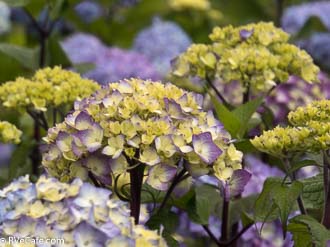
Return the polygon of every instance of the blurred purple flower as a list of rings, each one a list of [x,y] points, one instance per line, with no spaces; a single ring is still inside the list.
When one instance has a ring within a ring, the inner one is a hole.
[[[92,35],[84,33],[76,33],[63,41],[61,44],[63,49],[71,61],[71,62],[75,64],[84,63],[97,63],[100,58],[104,53],[107,49],[100,40],[96,37]]]
[[[318,2],[305,3],[300,5],[296,5],[288,7],[284,12],[281,21],[283,29],[288,32],[294,34],[299,32],[306,22],[310,17],[315,16],[319,18],[328,29],[330,29],[330,14],[329,16],[330,8],[330,1],[316,1]]]
[[[14,146],[10,144],[0,144],[0,167],[4,167],[8,165],[9,165],[10,160],[14,149]]]
[[[102,6],[98,3],[94,1],[88,0],[86,0],[79,3],[74,7],[75,11],[82,21],[87,22],[85,23],[90,23],[100,18],[103,14],[103,10]]]
[[[170,64],[171,60],[186,50],[191,43],[191,40],[187,34],[176,23],[168,21],[164,21],[158,18],[154,18],[151,26],[146,28],[139,33],[136,37],[134,41],[133,49],[145,55],[154,65],[159,73],[164,76],[169,72],[170,68]]]
[[[96,37],[89,34],[77,33],[62,42],[62,46],[71,61],[75,64],[86,63],[90,63],[95,65],[95,68],[83,75],[89,78],[95,80],[100,83],[104,84],[108,82],[118,81],[125,78],[138,77],[142,79],[147,79],[158,80],[160,78],[154,67],[145,56],[133,51],[113,47],[107,47]]]
[[[246,155],[245,158],[245,165],[246,163],[245,169],[251,173],[252,175],[243,192],[242,195],[244,197],[255,194],[260,193],[262,190],[264,181],[269,177],[272,176],[284,176],[284,173],[276,167],[270,167],[268,164],[264,163],[258,158],[254,156],[250,155]]]
[[[153,65],[150,63],[146,57],[136,52],[117,48],[109,48],[100,58],[96,64],[96,68],[92,71],[87,73],[86,76],[99,82],[103,84],[108,82],[112,82],[120,80],[126,78],[137,77],[143,79],[149,79],[156,80],[160,79],[159,75],[155,70]]]
[[[277,87],[266,100],[267,106],[273,111],[275,118],[275,124],[287,122],[286,118],[289,111],[293,110],[299,106],[305,105],[311,102],[311,101],[330,97],[330,81],[325,74],[321,73],[320,72],[319,76],[320,83],[315,83],[311,84],[295,76],[291,76],[288,81],[277,86]]]
[[[298,45],[302,48],[306,50],[320,66],[328,70],[330,70],[330,33],[315,33],[310,37],[304,40],[298,42]]]

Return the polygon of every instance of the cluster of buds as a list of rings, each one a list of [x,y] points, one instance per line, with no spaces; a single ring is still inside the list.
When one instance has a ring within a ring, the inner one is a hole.
[[[295,46],[288,43],[289,35],[271,23],[261,22],[257,24],[250,24],[236,28],[229,26],[222,28],[216,27],[210,35],[211,44],[194,44],[188,48],[186,52],[180,55],[173,63],[173,75],[183,77],[196,76],[208,80],[220,79],[221,82],[227,84],[236,81],[240,83],[244,90],[256,95],[259,93],[267,92],[279,83],[286,82],[290,75],[296,75],[308,82],[317,81],[318,67],[314,65],[311,57],[304,51]]]
[[[181,165],[194,177],[209,174],[213,174],[222,179],[228,179],[235,170],[241,168],[242,153],[236,150],[231,143],[230,135],[224,130],[222,125],[215,119],[212,112],[203,112],[202,107],[202,96],[179,88],[169,83],[165,84],[158,82],[146,81],[139,79],[130,79],[108,84],[91,96],[75,103],[74,111],[66,117],[65,121],[48,130],[43,153],[43,165],[50,174],[64,181],[69,181],[78,176],[85,180],[93,177],[105,185],[111,185],[113,176],[122,174],[139,164],[145,164],[147,177],[146,182],[156,189],[166,190]]]
[[[289,113],[288,119],[292,126],[284,128],[278,127],[272,130],[264,132],[260,137],[255,137],[251,142],[255,147],[264,152],[277,156],[286,156],[291,153],[308,151],[309,152],[316,152],[328,149],[330,145],[330,119],[329,114],[330,100],[322,100],[320,101],[315,101],[306,106],[297,108],[296,110]]]
[[[48,107],[56,107],[68,104],[72,104],[75,100],[83,98],[90,95],[99,88],[98,84],[90,80],[82,79],[79,74],[69,71],[64,70],[59,67],[55,67],[53,68],[47,68],[38,70],[32,78],[28,79],[20,77],[13,81],[6,82],[0,86],[0,100],[3,106],[23,112],[27,110],[46,111]]]
[[[22,132],[18,129],[17,129],[15,125],[13,125],[6,121],[0,121],[0,142],[3,143],[14,143],[16,144],[20,142],[20,138],[22,134]]]
[[[29,238],[33,244],[32,239],[42,239],[65,240],[55,246],[64,246],[68,247],[81,246],[104,246],[108,247],[125,246],[150,247],[154,246],[161,247],[166,247],[167,245],[164,239],[155,231],[148,230],[143,225],[135,225],[129,215],[129,211],[127,204],[117,199],[110,199],[111,191],[105,189],[97,188],[87,183],[83,183],[80,179],[76,179],[70,184],[62,183],[55,179],[41,176],[35,184],[30,182],[27,175],[16,180],[0,191],[0,236],[3,238],[14,237],[18,239]],[[36,244],[27,245],[28,243],[18,246],[42,246],[36,242]],[[11,245],[8,240],[6,247],[12,247],[18,245]]]

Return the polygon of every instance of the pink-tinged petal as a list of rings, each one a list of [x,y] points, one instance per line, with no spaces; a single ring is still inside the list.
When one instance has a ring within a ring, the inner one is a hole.
[[[177,170],[177,168],[166,164],[160,164],[158,165],[153,167],[149,170],[149,174],[147,179],[146,181],[149,185],[158,190],[167,190],[170,184],[171,180],[175,177]]]
[[[71,135],[65,132],[61,131],[58,134],[56,141],[56,144],[59,149],[63,152],[69,152],[71,150],[72,146],[72,141],[73,139]]]
[[[247,171],[243,169],[239,169],[234,171],[232,176],[229,182],[229,189],[230,197],[235,197],[239,195],[243,192],[245,187],[249,181],[252,175],[252,174]]]
[[[176,119],[184,119],[184,115],[182,110],[180,104],[179,104],[173,100],[172,99],[164,98],[165,106],[166,111],[167,111],[171,118]]]
[[[208,164],[210,164],[214,162],[222,153],[221,149],[213,142],[211,133],[207,132],[205,132],[198,135],[193,135],[192,139],[193,147],[195,152],[202,160]]]
[[[74,127],[78,130],[84,130],[88,129],[92,126],[94,122],[92,118],[86,111],[82,111],[76,116],[75,121]]]

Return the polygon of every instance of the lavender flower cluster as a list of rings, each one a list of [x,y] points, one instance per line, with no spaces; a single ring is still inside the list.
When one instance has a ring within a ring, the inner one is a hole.
[[[144,29],[137,35],[134,41],[133,50],[134,50],[143,54],[152,62],[158,72],[164,77],[170,70],[171,64],[170,62],[177,56],[184,51],[190,46],[192,42],[188,35],[178,25],[173,22],[168,21],[164,21],[158,18],[154,18],[151,26]]]
[[[293,34],[298,33],[311,16],[312,17],[315,16],[319,18],[328,29],[330,29],[330,14],[329,16],[330,8],[330,1],[316,1],[318,2],[303,3],[305,4],[290,6],[285,10],[281,20],[281,24],[284,30],[288,32]]]
[[[86,0],[77,4],[74,8],[76,13],[80,18],[83,21],[87,23],[90,23],[100,18],[104,15],[104,12],[102,6],[97,2],[90,0]]]
[[[29,181],[28,175],[14,181],[9,185],[0,191],[0,237],[5,238],[10,236],[18,238],[64,239],[64,243],[55,246],[84,246],[97,247],[136,246],[151,247],[155,246],[164,247],[168,245],[157,232],[148,230],[143,225],[134,225],[132,218],[129,217],[129,210],[126,203],[115,199],[109,199],[111,191],[95,187],[78,179],[74,180],[71,184],[60,183],[57,179],[41,176],[35,185]],[[30,246],[51,246],[49,245],[35,244]]]
[[[138,77],[142,79],[151,79],[156,80],[160,78],[153,66],[144,55],[137,53],[138,52],[112,47],[108,47],[101,42],[97,37],[88,34],[80,33],[76,33],[62,42],[62,47],[69,58],[74,64],[89,63],[94,64],[95,68],[83,75],[86,77],[95,80],[102,84],[115,81],[126,78],[134,77]]]
[[[320,66],[327,70],[330,70],[330,33],[315,33],[310,37],[304,40],[298,42],[298,45],[302,48],[306,50]]]

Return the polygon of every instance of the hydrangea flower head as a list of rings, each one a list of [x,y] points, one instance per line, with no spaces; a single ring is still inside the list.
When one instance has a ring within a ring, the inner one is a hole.
[[[244,91],[251,90],[252,95],[268,91],[279,83],[286,82],[290,75],[296,75],[309,82],[317,80],[318,67],[314,65],[311,57],[304,51],[295,46],[288,43],[289,35],[280,29],[276,28],[272,23],[267,23],[261,22],[256,24],[250,24],[238,27],[229,26],[222,28],[216,27],[209,36],[212,42],[210,45],[202,44],[194,44],[188,48],[186,52],[180,55],[173,64],[173,74],[180,77],[198,76],[203,79],[220,79],[222,83],[231,83],[237,80],[242,86]]]
[[[3,143],[16,143],[16,144],[20,142],[20,138],[22,134],[22,132],[18,129],[17,129],[15,125],[13,125],[6,121],[0,121],[0,142]]]
[[[121,246],[135,246],[139,247],[150,246],[166,247],[167,245],[165,241],[157,232],[149,230],[141,225],[134,225],[133,220],[129,215],[129,210],[127,204],[116,199],[110,199],[111,191],[95,187],[78,179],[69,184],[59,182],[57,179],[41,176],[35,184],[29,182],[28,176],[18,179],[0,191],[0,227],[1,237],[5,237],[13,236],[17,238],[22,238],[26,237],[35,238],[59,238],[65,240],[64,245],[69,247],[80,246],[97,246],[116,247],[120,242]],[[9,247],[17,245],[9,245]]]
[[[327,1],[317,1],[311,2],[291,6],[286,9],[285,10],[282,17],[281,22],[283,29],[288,32],[293,34],[297,33],[302,29],[304,25],[308,20],[310,18],[314,16],[318,17],[327,28],[330,29],[330,19],[329,15],[330,7],[330,3]]]
[[[328,70],[330,69],[330,34],[328,33],[315,33],[306,39],[298,42],[299,46],[304,49],[312,56],[316,63],[320,65],[320,67],[325,69]]]
[[[134,41],[133,49],[138,52],[146,56],[153,64],[159,73],[164,77],[170,70],[170,64],[171,60],[187,49],[187,47],[191,44],[191,40],[187,34],[176,23],[168,21],[163,21],[158,18],[154,18],[151,26],[144,29],[137,35]]]
[[[85,0],[77,4],[74,9],[77,14],[84,22],[89,23],[90,23],[96,20],[102,16],[103,14],[103,10],[101,5],[94,1],[89,0]]]
[[[90,34],[84,33],[77,33],[70,36],[60,43],[61,45],[67,56],[68,56],[72,63],[78,64],[81,63],[96,63],[102,54],[105,52],[106,48],[104,44],[96,37]]]
[[[230,136],[213,116],[212,112],[203,112],[202,107],[202,96],[191,92],[187,92],[169,83],[165,84],[158,82],[146,81],[139,79],[130,79],[107,85],[90,97],[76,102],[74,112],[67,116],[66,120],[48,131],[43,159],[43,165],[50,174],[64,181],[69,180],[78,176],[86,179],[91,172],[98,180],[107,185],[111,185],[111,175],[123,174],[134,162],[146,165],[147,182],[155,188],[166,190],[170,182],[175,175],[179,164],[184,158],[187,162],[184,167],[194,176],[204,175],[210,173],[215,173],[218,178],[225,179],[229,178],[233,170],[241,168],[240,163],[242,156],[230,143]]]
[[[131,77],[138,77],[144,79],[159,79],[160,77],[154,66],[146,56],[136,51],[122,49],[115,47],[108,47],[104,44],[96,37],[89,34],[77,33],[64,40],[61,44],[65,52],[71,61],[76,64],[85,63],[90,63],[96,66],[94,68],[83,75],[102,84],[104,84]]]
[[[55,107],[66,104],[71,104],[76,100],[88,96],[93,92],[99,88],[98,84],[90,80],[82,79],[79,74],[69,71],[64,70],[59,67],[52,68],[39,69],[32,78],[28,79],[20,77],[13,81],[6,82],[0,86],[0,101],[4,107],[25,111],[27,109],[31,109],[39,111],[46,111],[48,106],[53,106]]]
[[[306,106],[299,107],[294,111],[290,112],[288,116],[289,122],[294,126],[283,128],[278,126],[274,130],[266,131],[260,136],[255,138],[251,141],[255,147],[264,152],[277,156],[285,156],[291,153],[297,152],[308,151],[312,152],[329,149],[330,139],[330,129],[329,112],[330,100],[322,100],[318,101],[315,101]]]

